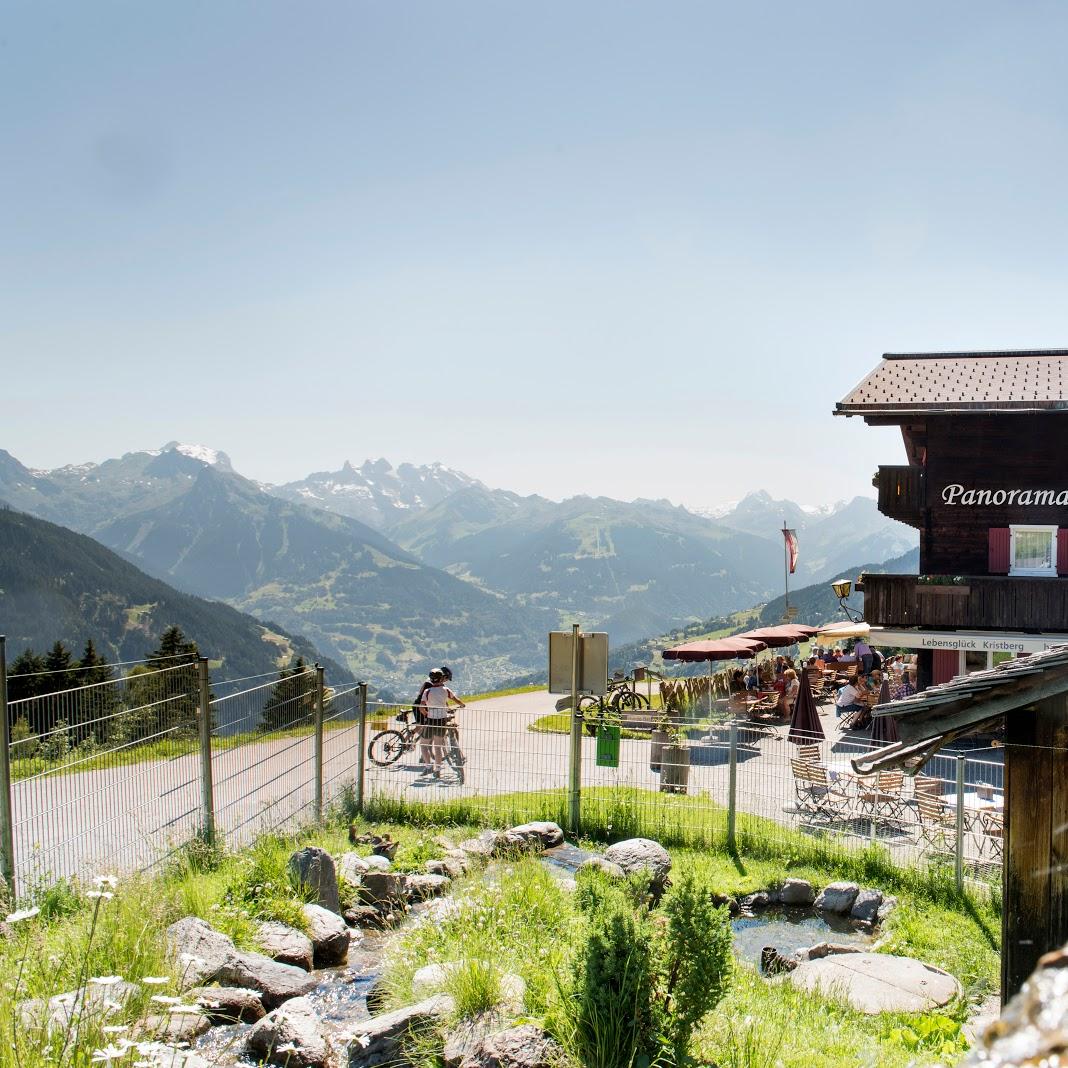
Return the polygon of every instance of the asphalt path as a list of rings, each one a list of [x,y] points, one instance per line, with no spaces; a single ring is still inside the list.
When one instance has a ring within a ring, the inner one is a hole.
[[[17,881],[21,892],[63,876],[81,876],[149,868],[162,862],[195,834],[200,823],[201,793],[197,753],[174,758],[21,780],[13,785]],[[386,769],[366,762],[366,795],[424,802],[567,788],[569,737],[564,734],[535,733],[527,728],[539,717],[553,711],[557,698],[542,691],[474,702],[458,714],[466,763],[463,784],[449,767],[435,780],[414,752]],[[243,845],[264,830],[312,818],[314,803],[314,740],[309,736],[270,738],[216,751],[213,761],[214,804],[217,827],[230,845]],[[800,826],[789,759],[793,749],[781,728],[778,738],[742,735],[737,768],[737,809],[790,826]],[[673,799],[659,793],[660,775],[650,767],[648,739],[622,741],[618,767],[597,767],[595,738],[583,737],[582,789],[629,785],[649,792],[644,801],[665,820],[676,819]],[[709,826],[721,829],[729,785],[728,747],[722,740],[714,744],[692,743],[687,807],[704,798],[717,806]],[[324,797],[327,802],[356,779],[357,735],[355,723],[324,733]],[[837,735],[833,714],[824,713],[825,762],[846,769],[851,743]],[[916,838],[876,827],[878,838],[904,860],[917,854]],[[865,823],[858,845],[868,841],[871,826]]]

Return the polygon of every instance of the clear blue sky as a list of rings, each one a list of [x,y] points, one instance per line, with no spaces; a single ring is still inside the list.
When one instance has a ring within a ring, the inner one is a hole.
[[[496,485],[558,497],[581,492],[709,504],[761,487],[814,504],[865,491],[877,463],[901,461],[899,438],[828,414],[885,350],[1068,345],[1068,92],[1063,59],[1068,13],[1065,3],[658,3],[366,2],[34,2],[6,6],[0,40],[0,102],[4,134],[0,260],[1,445],[33,467],[96,459],[178,438],[224,448],[244,474],[276,482],[372,456],[448,463]]]

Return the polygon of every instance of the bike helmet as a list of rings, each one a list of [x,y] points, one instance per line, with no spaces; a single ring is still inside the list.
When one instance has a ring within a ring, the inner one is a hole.
[[[432,669],[429,673],[429,678],[431,682],[437,684],[444,680],[445,677],[443,673],[440,669]]]

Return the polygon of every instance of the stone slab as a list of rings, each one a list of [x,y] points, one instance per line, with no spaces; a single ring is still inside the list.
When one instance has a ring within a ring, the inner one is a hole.
[[[790,974],[790,982],[803,989],[829,996],[841,996],[857,1011],[872,1014],[891,1011],[904,1012],[930,1011],[943,1006],[962,994],[961,987],[956,979],[944,971],[914,959],[885,954],[850,953],[830,955],[821,959],[804,961]]]

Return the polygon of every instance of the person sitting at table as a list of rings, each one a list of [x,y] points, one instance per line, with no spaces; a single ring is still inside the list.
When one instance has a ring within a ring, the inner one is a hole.
[[[800,683],[795,669],[787,668],[783,676],[785,684],[781,705],[784,715],[792,714],[800,689]]]
[[[785,659],[782,655],[776,655],[774,659],[774,670],[776,677],[781,677],[786,668]]]
[[[856,679],[851,679],[840,688],[836,700],[836,718],[840,718],[844,715],[859,710],[865,706],[860,702],[863,696],[862,689],[863,684],[858,685]]]
[[[745,676],[745,686],[747,691],[758,691],[760,688],[759,673],[756,663],[751,662],[747,669]]]
[[[916,679],[915,673],[913,669],[908,669],[903,673],[901,681],[896,687],[892,687],[891,691],[892,699],[897,700],[913,695],[917,692],[915,683]]]

